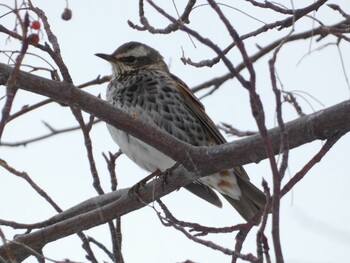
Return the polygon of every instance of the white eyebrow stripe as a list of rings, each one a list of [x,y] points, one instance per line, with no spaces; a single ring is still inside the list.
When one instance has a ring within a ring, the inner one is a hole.
[[[130,50],[129,50],[118,55],[117,57],[125,57],[130,56],[141,57],[149,55],[149,50],[148,50],[144,47],[142,46],[140,46],[134,49]]]

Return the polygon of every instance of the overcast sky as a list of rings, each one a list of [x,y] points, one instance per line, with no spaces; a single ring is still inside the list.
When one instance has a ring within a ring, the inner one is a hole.
[[[209,68],[194,68],[180,62],[182,52],[194,61],[213,58],[214,54],[195,40],[196,48],[185,33],[179,32],[169,35],[155,35],[131,29],[127,23],[128,19],[138,24],[138,1],[70,1],[69,6],[74,13],[71,21],[62,21],[61,16],[66,1],[41,1],[32,2],[44,10],[61,46],[62,56],[76,85],[89,81],[100,75],[108,75],[111,71],[109,64],[96,57],[94,53],[111,53],[120,45],[129,41],[143,42],[159,50],[172,71],[191,87],[228,72],[222,64]],[[286,262],[344,262],[350,248],[349,205],[350,196],[349,155],[350,136],[346,135],[332,149],[289,194],[283,198],[281,206],[281,239]],[[19,170],[26,171],[64,210],[96,194],[93,187],[84,145],[80,132],[72,132],[23,147],[0,149],[0,157]],[[285,91],[302,90],[298,99],[305,113],[310,113],[349,99],[350,92],[343,73],[338,48],[334,45],[311,54],[303,58],[309,51],[336,40],[329,38],[320,43],[308,40],[286,45],[281,50],[276,66],[279,78]],[[190,259],[196,262],[231,262],[229,257],[188,240],[176,230],[162,226],[152,208],[146,207],[122,217],[123,247],[125,262],[179,262]],[[0,218],[25,223],[32,223],[44,220],[54,215],[55,211],[22,180],[0,169]],[[251,114],[248,93],[234,80],[227,83],[215,94],[202,100],[209,115],[216,123],[227,122],[242,130],[258,130]],[[231,226],[244,221],[226,201],[222,210],[212,206],[183,190],[179,190],[162,199],[178,219],[210,226]],[[6,127],[3,138],[3,142],[13,142],[31,138],[49,132],[42,122],[47,122],[55,128],[64,128],[78,125],[68,108],[52,103],[16,120]],[[231,42],[229,35],[209,7],[205,6],[193,10],[190,26],[223,47]],[[107,192],[110,188],[108,172],[101,152],[116,152],[119,148],[111,139],[104,124],[100,123],[93,128],[92,135],[95,157],[103,187]],[[275,126],[274,99],[269,76],[267,61],[271,54],[255,64],[257,75],[257,88],[265,106],[267,127],[271,128]],[[44,254],[57,260],[67,258],[78,261],[85,261],[80,240],[75,235],[45,246]],[[318,141],[303,146],[290,152],[289,168],[284,183],[304,166],[307,161],[321,148],[323,142]],[[123,156],[117,161],[117,172],[119,188],[130,187],[148,174]],[[248,17],[236,10],[222,7],[240,34],[244,34],[264,25],[258,21]],[[271,183],[271,172],[266,161],[245,166],[253,182],[261,188],[262,177]],[[235,1],[235,8],[242,9],[265,23],[283,18],[267,11],[263,12],[242,1]],[[263,46],[288,33],[290,29],[281,32],[273,31],[246,43],[250,56],[258,51],[256,44]],[[17,111],[24,105],[42,101],[42,97],[19,90],[13,110]],[[339,22],[342,18],[324,5],[315,16],[327,24]],[[107,225],[85,231],[109,247],[110,241]],[[0,34],[0,50],[18,50],[21,43]],[[209,238],[221,245],[232,249],[234,245],[234,234],[213,236]],[[150,22],[155,26],[165,26],[168,22],[147,7]],[[340,47],[348,77],[350,61],[349,45],[341,42]],[[256,252],[254,230],[244,246],[243,252]],[[296,33],[312,29],[312,19],[306,20],[296,25]],[[107,84],[88,88],[87,92],[104,97]],[[290,105],[283,107],[285,121],[296,119],[297,115]],[[0,19],[0,23],[10,29],[14,28],[14,16],[8,15]],[[45,65],[43,61],[27,54],[25,64]],[[175,16],[175,10],[171,0],[161,1],[165,8]],[[243,61],[235,50],[230,56],[235,65]],[[348,0],[332,1],[344,7],[349,14]],[[10,240],[15,232],[5,227],[1,228]],[[7,63],[6,57],[0,53],[0,62]],[[101,260],[109,260],[104,254],[98,253]],[[183,7],[181,1],[175,1],[180,11]],[[28,51],[43,54],[31,46]],[[0,16],[8,11],[0,6]],[[13,0],[3,0],[7,4],[13,6]],[[41,34],[40,44],[48,40]],[[40,71],[40,75],[50,78],[48,73]],[[304,6],[314,1],[300,1]],[[4,87],[0,87],[0,96],[4,95]],[[237,138],[227,137],[230,142]],[[33,258],[25,262],[36,262]],[[311,94],[316,100],[306,94]]]

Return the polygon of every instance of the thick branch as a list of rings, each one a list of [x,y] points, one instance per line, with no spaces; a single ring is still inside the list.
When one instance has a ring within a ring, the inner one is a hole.
[[[77,107],[122,130],[125,131],[158,149],[183,165],[187,170],[200,172],[202,176],[211,174],[220,170],[225,169],[244,164],[261,161],[267,156],[259,134],[242,139],[235,142],[213,147],[195,147],[187,144],[165,133],[138,119],[131,117],[102,100],[77,88],[70,84],[50,80],[23,72],[21,72],[17,84],[17,88],[29,91],[52,98],[52,99],[71,106]],[[322,140],[330,138],[339,133],[347,133],[350,129],[350,101],[346,101],[312,114],[304,116],[291,122],[286,123],[285,131],[288,135],[290,149],[294,148],[309,142],[320,139]],[[273,147],[274,153],[278,154],[280,150],[280,140],[279,127],[268,130]],[[4,85],[11,71],[11,67],[0,63],[0,85]],[[176,147],[169,147],[169,145],[176,145]]]
[[[163,178],[160,178],[149,183],[143,188],[139,189],[138,195],[141,199],[140,201],[136,195],[129,195],[129,189],[123,189],[90,199],[76,206],[61,213],[47,221],[47,227],[29,234],[22,235],[15,238],[14,242],[10,242],[5,246],[0,246],[0,257],[7,258],[6,248],[10,250],[17,262],[20,262],[32,254],[26,247],[18,244],[24,244],[35,250],[41,250],[47,244],[56,240],[99,225],[104,224],[116,218],[138,209],[155,200],[179,188],[185,184],[187,184],[195,179],[196,175],[189,173],[181,166],[174,170],[167,180],[172,179],[164,188]],[[190,176],[184,177],[185,173]]]

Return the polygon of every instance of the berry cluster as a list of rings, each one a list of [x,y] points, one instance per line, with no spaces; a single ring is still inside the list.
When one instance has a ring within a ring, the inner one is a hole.
[[[33,33],[28,36],[28,42],[33,45],[35,45],[39,43],[39,37],[38,33]],[[31,29],[36,30],[40,30],[41,25],[39,21],[37,20],[33,20],[35,21],[32,21],[30,25]]]
[[[41,24],[39,20],[34,20],[30,23],[30,27],[32,30],[36,30],[37,32],[32,33],[27,37],[29,44],[35,45],[38,44],[40,39],[38,33],[41,27]],[[64,12],[63,12],[61,17],[62,19],[67,21],[71,19],[72,17],[72,10],[67,7],[67,8],[64,9]],[[30,21],[29,15],[27,15],[27,24],[29,27],[29,19]]]

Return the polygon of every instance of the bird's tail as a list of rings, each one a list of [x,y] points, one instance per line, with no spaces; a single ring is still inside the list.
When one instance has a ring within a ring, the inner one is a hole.
[[[266,198],[265,194],[250,182],[248,177],[246,173],[242,167],[236,167],[234,170],[237,179],[237,183],[241,191],[241,195],[238,200],[232,198],[226,195],[223,195],[226,200],[233,206],[244,219],[248,221],[255,216],[257,212],[258,212],[264,207],[266,202]]]

